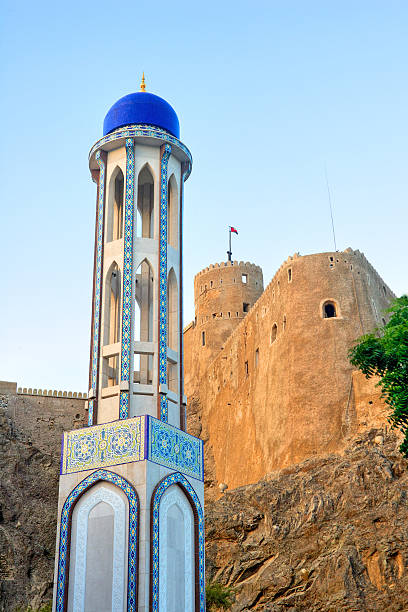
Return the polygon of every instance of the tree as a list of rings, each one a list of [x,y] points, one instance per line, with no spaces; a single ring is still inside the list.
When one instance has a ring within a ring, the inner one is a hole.
[[[400,447],[400,452],[408,459],[408,296],[404,295],[394,301],[387,311],[391,315],[389,321],[381,328],[376,329],[373,333],[361,337],[349,352],[349,357],[352,364],[360,369],[367,378],[377,375],[380,379],[378,383],[382,390],[382,396],[391,409],[388,419],[392,426],[402,431],[404,435],[404,439]]]
[[[207,583],[206,588],[206,601],[207,609],[209,612],[213,610],[220,610],[218,609],[226,610],[230,609],[233,602],[233,590],[217,582],[213,582],[211,583]]]

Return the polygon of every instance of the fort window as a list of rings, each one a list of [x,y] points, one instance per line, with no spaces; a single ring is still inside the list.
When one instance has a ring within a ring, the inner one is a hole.
[[[242,282],[243,284],[247,284],[248,279],[248,275],[246,274],[242,274]]]
[[[249,370],[248,361],[245,361],[245,374],[247,378],[249,374]]]
[[[212,313],[212,317],[215,318],[216,318],[217,314],[216,316],[216,313]]]
[[[249,310],[249,303],[243,303],[243,312],[248,312]]]
[[[290,267],[288,270],[288,282],[291,282],[292,280],[292,270]]]
[[[255,352],[255,368],[259,367],[258,366],[259,360],[259,348],[257,348]]]
[[[210,288],[214,287],[213,286],[213,281],[210,281]]]
[[[277,324],[275,323],[272,328],[271,335],[271,343],[274,343],[277,337]]]
[[[386,290],[385,286],[382,287],[384,295],[386,295]]]
[[[337,317],[337,314],[336,307],[335,303],[331,301],[328,301],[323,304],[323,318],[333,318]]]
[[[137,217],[137,224],[136,231],[137,237],[148,238],[153,238],[154,228],[154,183],[153,176],[146,164],[139,174],[138,180]]]
[[[206,342],[205,331],[203,331],[202,334],[202,346],[205,346]]]
[[[228,316],[230,319],[231,315],[231,312],[228,312]]]
[[[283,330],[285,330],[287,321],[286,316],[287,315],[284,315],[283,320]]]
[[[239,315],[239,313],[237,311],[236,314],[237,318]]]
[[[333,262],[334,260],[334,259],[331,255],[329,258],[330,262]]]

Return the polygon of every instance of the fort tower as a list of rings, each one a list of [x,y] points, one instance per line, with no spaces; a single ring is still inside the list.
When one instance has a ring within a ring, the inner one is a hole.
[[[63,441],[59,498],[54,610],[75,612],[198,611],[205,610],[202,442],[185,432],[185,399],[183,391],[182,288],[182,236],[183,186],[191,171],[191,154],[179,139],[179,123],[176,113],[165,100],[145,91],[143,82],[141,91],[121,98],[109,111],[104,122],[104,136],[91,149],[89,160],[92,177],[97,186],[93,300],[88,406],[88,427],[65,433]]]

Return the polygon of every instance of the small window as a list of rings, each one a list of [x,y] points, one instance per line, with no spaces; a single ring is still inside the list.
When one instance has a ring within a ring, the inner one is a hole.
[[[205,331],[202,331],[202,346],[205,346],[206,342],[205,333]]]
[[[382,287],[384,295],[386,295],[386,290],[385,286]]]
[[[259,367],[258,366],[259,360],[259,348],[257,348],[255,352],[255,368]]]
[[[243,303],[243,312],[248,312],[249,310],[249,303]]]
[[[334,259],[331,255],[329,258],[330,262],[333,262],[334,260]]]
[[[222,277],[220,280],[220,284],[222,284],[223,280],[222,282]]]
[[[245,374],[247,378],[249,374],[249,370],[248,361],[245,361]]]
[[[216,313],[212,313],[212,317],[215,318],[216,318],[217,314],[216,316]]]
[[[272,328],[271,335],[271,344],[274,343],[277,337],[277,324],[275,323]]]
[[[228,316],[230,319],[231,315],[231,312],[228,312]]]
[[[213,285],[213,281],[210,281],[210,286],[212,289]]]
[[[248,275],[246,274],[242,274],[242,282],[243,284],[247,284],[248,279]]]
[[[323,317],[326,318],[333,318],[337,317],[336,306],[334,302],[328,301],[323,304]]]
[[[223,313],[221,311],[220,315],[221,319],[223,317]]]
[[[239,315],[239,313],[237,311],[236,314],[237,318]]]
[[[288,270],[288,282],[291,282],[292,280],[292,270],[290,267]]]
[[[287,321],[286,316],[287,315],[284,315],[283,320],[283,330],[285,330]]]

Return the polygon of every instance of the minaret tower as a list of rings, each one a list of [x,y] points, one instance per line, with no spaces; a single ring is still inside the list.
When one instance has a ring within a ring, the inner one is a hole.
[[[203,443],[186,432],[186,401],[183,390],[182,296],[182,246],[183,186],[191,171],[191,154],[179,139],[179,123],[175,111],[164,99],[145,91],[144,74],[140,92],[126,95],[113,105],[105,117],[103,137],[91,148],[89,160],[92,177],[97,186],[93,298],[88,406],[88,427],[65,433],[63,439],[59,496],[56,566],[53,611],[58,612],[196,612],[205,610],[203,484]]]

